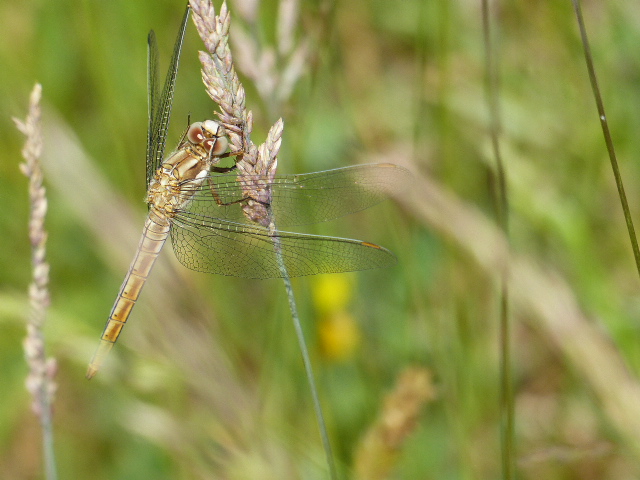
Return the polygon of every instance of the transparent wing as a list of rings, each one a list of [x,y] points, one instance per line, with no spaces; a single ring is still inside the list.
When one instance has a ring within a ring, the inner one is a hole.
[[[158,98],[158,61],[159,55],[157,42],[154,30],[150,30],[148,37],[148,69],[147,73],[148,89],[148,126],[147,149],[146,155],[147,161],[147,172],[150,165],[150,160],[154,154],[153,148],[154,144],[154,132],[153,130]],[[147,184],[149,180],[147,173]]]
[[[183,212],[174,218],[171,233],[172,244],[177,258],[185,266],[195,271],[247,278],[272,278],[283,277],[277,262],[274,246],[274,236],[278,241],[289,276],[294,277],[324,273],[333,273],[355,271],[388,266],[396,264],[396,257],[387,249],[370,243],[354,240],[277,231],[272,235],[263,227],[226,221],[189,212]]]
[[[188,4],[178,33],[161,97],[157,96],[157,44],[154,33],[150,32],[148,40],[149,58],[148,72],[149,84],[149,120],[147,154],[147,185],[155,172],[160,166],[164,155],[167,133],[169,125],[172,104],[181,51],[190,10]]]
[[[272,201],[271,206],[278,227],[311,224],[333,219],[371,207],[387,198],[389,193],[409,184],[410,174],[406,169],[390,164],[368,164],[298,175],[276,175],[271,184]],[[199,186],[194,187],[193,201],[185,209],[197,216],[221,219],[254,225],[246,219],[241,209],[245,198],[235,173],[226,174],[210,174],[209,179]],[[264,178],[256,177],[245,177],[244,181],[268,181]],[[182,191],[188,191],[189,186],[185,185]]]

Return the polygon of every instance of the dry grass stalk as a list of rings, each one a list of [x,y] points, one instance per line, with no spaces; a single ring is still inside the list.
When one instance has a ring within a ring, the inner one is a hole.
[[[283,122],[280,118],[270,129],[265,143],[257,148],[250,139],[252,116],[245,108],[245,92],[236,75],[232,57],[228,45],[230,18],[226,3],[223,2],[219,15],[215,17],[215,11],[210,0],[191,0],[194,22],[204,43],[208,53],[200,52],[203,81],[211,98],[220,105],[222,113],[218,114],[222,124],[228,133],[233,152],[237,154],[237,180],[242,187],[245,200],[242,206],[243,212],[248,219],[266,228],[273,240],[274,252],[289,300],[289,305],[309,384],[331,479],[337,480],[337,473],[309,357],[288,272],[284,261],[279,237],[274,235],[275,229],[275,220],[271,214],[271,184],[275,175],[277,166],[277,156],[282,140]]]
[[[283,122],[280,118],[271,128],[268,134],[266,142],[260,145],[255,164],[246,161],[238,163],[238,180],[242,185],[244,196],[249,199],[242,207],[244,213],[249,219],[266,227],[271,223],[270,215],[267,207],[271,202],[271,197],[269,185],[273,182],[277,167],[277,155],[281,144],[283,128]]]
[[[259,12],[259,8],[260,0],[233,0],[234,10],[238,12],[239,16],[245,21],[249,23],[255,23]]]
[[[53,448],[52,408],[56,387],[54,379],[57,368],[55,358],[46,358],[43,328],[46,318],[46,311],[50,303],[48,288],[49,274],[49,264],[45,261],[47,234],[44,227],[44,222],[47,209],[46,191],[43,185],[43,175],[39,160],[43,150],[43,138],[41,126],[41,114],[40,103],[42,90],[41,85],[36,84],[31,94],[28,115],[24,122],[14,118],[15,125],[27,138],[22,153],[26,163],[20,164],[20,170],[29,178],[29,196],[30,204],[29,237],[32,249],[33,280],[29,288],[30,310],[27,322],[27,334],[23,343],[27,363],[29,367],[29,373],[26,380],[26,387],[32,397],[32,408],[40,420],[42,428],[42,437],[45,477],[49,480],[57,479],[55,456]]]
[[[404,370],[400,375],[394,389],[385,399],[382,410],[375,424],[371,426],[360,443],[355,456],[354,467],[356,473],[355,478],[365,480],[373,480],[387,478],[395,463],[403,443],[415,429],[420,412],[425,403],[435,398],[435,392],[432,382],[431,373],[425,369],[417,367],[411,367]]]
[[[304,72],[308,61],[311,43],[308,37],[297,38],[296,33],[299,22],[299,0],[280,0],[278,5],[277,22],[275,27],[276,46],[266,45],[251,32],[259,31],[260,27],[257,23],[257,4],[252,0],[235,0],[234,4],[242,21],[234,27],[234,42],[236,54],[236,63],[238,70],[251,79],[270,114],[281,110],[282,104],[290,98],[293,88]]]
[[[207,50],[198,54],[202,64],[202,75],[208,94],[220,107],[219,118],[228,135],[233,152],[238,152],[237,168],[239,181],[248,200],[242,207],[247,218],[266,227],[271,223],[267,206],[271,203],[270,190],[267,188],[276,173],[277,163],[277,156],[281,143],[284,122],[280,118],[269,131],[266,142],[258,147],[252,142],[250,136],[252,129],[252,113],[246,109],[244,89],[237,76],[228,43],[230,22],[230,15],[225,1],[222,5],[219,15],[215,16],[215,10],[210,0],[192,0],[193,20]]]
[[[233,152],[243,152],[246,156],[252,153],[249,147],[252,128],[252,113],[246,109],[245,100],[245,92],[237,76],[228,44],[230,20],[230,16],[225,2],[222,4],[219,15],[215,16],[215,10],[211,1],[203,0],[194,0],[190,2],[193,12],[193,20],[198,32],[204,43],[207,52],[199,51],[199,57],[202,64],[202,76],[207,92],[214,102],[220,106],[221,111],[218,115],[228,135]]]
[[[47,208],[46,191],[42,184],[43,176],[39,161],[43,147],[43,139],[40,122],[41,116],[40,104],[41,86],[36,84],[30,96],[29,114],[24,122],[14,118],[17,128],[28,138],[22,151],[25,163],[20,164],[20,169],[29,179],[30,218],[29,225],[29,236],[32,249],[33,280],[29,288],[30,311],[27,323],[27,335],[24,341],[25,354],[29,369],[26,385],[33,398],[32,408],[41,419],[50,408],[56,388],[53,378],[56,370],[55,359],[46,359],[43,328],[46,318],[46,311],[50,303],[49,293],[47,288],[49,277],[49,266],[45,259],[47,234],[44,228],[44,221]]]
[[[294,33],[298,22],[299,6],[299,0],[281,0],[279,5],[277,25],[278,43],[278,52],[282,55],[288,54],[294,49],[295,43]]]

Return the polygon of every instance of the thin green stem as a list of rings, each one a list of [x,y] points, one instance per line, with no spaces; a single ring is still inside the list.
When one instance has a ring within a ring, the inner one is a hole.
[[[503,479],[510,480],[514,478],[514,415],[513,382],[511,364],[511,344],[509,307],[508,269],[502,271],[500,294],[500,384],[501,426],[502,470]],[[495,61],[491,17],[487,0],[482,0],[483,30],[485,49],[486,95],[490,120],[490,133],[493,155],[495,159],[497,179],[496,186],[496,210],[497,220],[506,237],[509,237],[509,206],[505,170],[501,154],[499,138],[500,128],[500,120],[498,104],[499,92],[498,70]]]
[[[603,101],[601,96],[593,63],[593,59],[590,48],[580,5],[579,0],[572,0],[580,32],[585,58],[588,73],[606,145],[610,161],[621,203],[636,264],[637,269],[640,277],[640,249],[638,245],[637,239],[620,172],[605,112]]]
[[[508,286],[504,278],[501,292],[500,315],[500,349],[502,353],[500,362],[501,392],[501,434],[503,479],[508,480],[514,478],[514,428],[515,424],[514,419],[513,382],[512,380],[511,357],[510,324],[509,319],[509,299]]]
[[[327,431],[326,426],[313,371],[312,366],[298,312],[294,294],[289,275],[283,258],[281,245],[278,237],[273,236],[274,247],[278,264],[284,283],[294,327],[301,352],[305,370],[310,389],[321,438],[327,461],[329,468],[331,480],[337,480],[338,478],[332,450]],[[270,228],[271,231],[275,231],[275,226],[272,221]]]
[[[47,480],[58,480],[54,448],[53,429],[51,415],[51,407],[50,402],[47,401],[43,413],[42,411],[41,419],[43,447],[45,474]],[[48,394],[43,394],[48,398]]]

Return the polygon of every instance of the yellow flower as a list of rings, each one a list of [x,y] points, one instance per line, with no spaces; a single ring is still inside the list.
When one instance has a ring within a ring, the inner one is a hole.
[[[333,312],[345,310],[352,296],[354,279],[353,275],[345,274],[334,274],[330,275],[319,275],[315,277],[312,290],[314,303],[317,310],[322,316],[329,314]]]
[[[355,319],[349,312],[338,312],[330,316],[323,318],[318,325],[318,334],[322,355],[329,361],[344,361],[353,355],[360,343],[361,336],[359,328]]]
[[[348,312],[348,305],[352,297],[355,276],[342,274],[340,275],[321,275],[315,278],[312,290],[314,303],[320,319],[318,323],[318,335],[321,351],[326,360],[333,361],[342,361],[350,357],[360,344],[360,330],[354,317]]]

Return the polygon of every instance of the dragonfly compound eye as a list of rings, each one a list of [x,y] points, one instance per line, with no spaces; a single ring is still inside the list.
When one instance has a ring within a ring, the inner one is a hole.
[[[211,120],[205,120],[202,124],[202,128],[206,135],[212,137],[218,137],[222,136],[223,129],[219,123],[215,121]]]
[[[212,151],[212,155],[217,156],[218,156],[224,153],[227,149],[228,145],[228,141],[226,137],[219,137],[215,139],[215,143],[213,145]]]
[[[204,136],[202,125],[202,122],[198,122],[191,124],[188,130],[186,135],[188,140],[193,144],[198,144],[203,142],[205,137]]]

